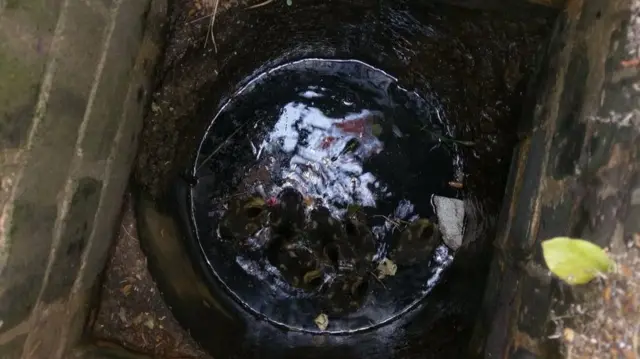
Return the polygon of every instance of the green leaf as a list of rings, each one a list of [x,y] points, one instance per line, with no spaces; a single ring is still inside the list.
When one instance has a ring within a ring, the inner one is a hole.
[[[382,132],[382,126],[379,124],[373,124],[371,127],[372,134],[376,137],[380,136],[380,135]]]
[[[615,264],[608,256],[604,250],[597,245],[581,239],[574,239],[567,237],[556,237],[542,242],[543,257],[550,271],[561,279],[571,285],[587,283],[596,277],[599,273],[606,273],[612,270]]]

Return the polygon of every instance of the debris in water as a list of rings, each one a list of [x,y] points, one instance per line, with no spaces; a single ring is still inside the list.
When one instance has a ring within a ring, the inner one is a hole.
[[[378,272],[378,279],[382,279],[386,277],[387,276],[395,276],[395,275],[397,271],[397,266],[394,262],[387,258],[384,258],[379,264],[377,268]]]
[[[372,134],[377,137],[381,135],[382,131],[382,126],[379,124],[373,124],[371,128]]]
[[[366,118],[357,118],[359,119],[346,120],[343,122],[336,124],[336,127],[346,133],[350,133],[360,135],[364,133],[366,122]]]
[[[330,147],[332,143],[336,141],[336,138],[333,136],[326,136],[328,137],[324,137],[320,145],[320,146],[322,149],[326,149]]]
[[[455,251],[461,247],[463,241],[465,214],[465,204],[463,200],[438,196],[434,196],[432,201],[435,208],[438,221],[438,225],[443,237],[443,242],[451,249]]]
[[[314,198],[310,196],[306,196],[304,199],[304,204],[307,206],[312,206],[315,202]]]
[[[323,313],[319,314],[314,320],[315,323],[320,330],[323,331],[327,329],[329,322],[327,315]]]
[[[458,189],[462,189],[463,187],[463,183],[455,181],[450,181],[448,183],[450,187]]]
[[[270,197],[266,202],[267,206],[271,207],[276,205],[278,201],[277,200],[275,197]]]

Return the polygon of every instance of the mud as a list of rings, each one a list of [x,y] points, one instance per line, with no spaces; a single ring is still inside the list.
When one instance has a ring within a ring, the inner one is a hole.
[[[128,194],[125,198],[122,220],[112,255],[105,269],[98,309],[91,327],[91,336],[101,344],[113,343],[135,352],[165,358],[177,358],[210,359],[178,323],[165,303],[147,267],[147,261],[140,247],[135,221],[131,206],[131,199]]]

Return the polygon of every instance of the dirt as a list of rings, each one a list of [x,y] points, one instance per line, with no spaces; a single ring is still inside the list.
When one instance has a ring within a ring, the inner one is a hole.
[[[146,258],[140,247],[129,194],[125,199],[123,217],[113,253],[107,265],[101,290],[101,297],[97,314],[92,330],[92,336],[101,341],[117,344],[132,351],[163,358],[206,359],[211,358],[202,351],[189,335],[172,316],[147,268]]]
[[[630,248],[610,256],[617,264],[615,271],[585,286],[573,288],[570,293],[577,299],[562,317],[555,317],[554,321],[557,329],[554,336],[560,340],[565,358],[570,359],[608,358],[617,359],[636,359],[640,357],[640,233],[636,233]]]

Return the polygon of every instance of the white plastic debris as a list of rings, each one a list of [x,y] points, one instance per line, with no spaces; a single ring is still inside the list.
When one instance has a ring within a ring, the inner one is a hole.
[[[465,208],[464,201],[457,199],[438,196],[434,196],[433,201],[440,230],[442,233],[444,243],[452,250],[457,250],[462,244],[464,230]]]

